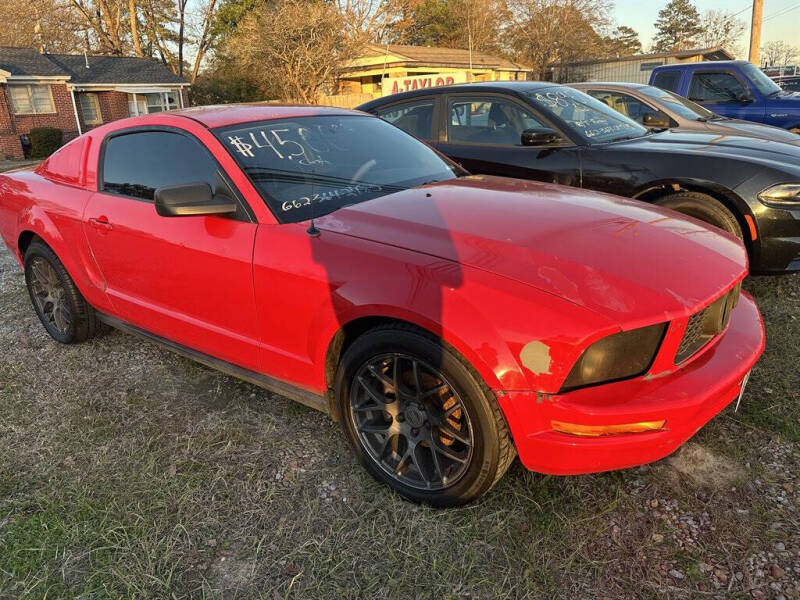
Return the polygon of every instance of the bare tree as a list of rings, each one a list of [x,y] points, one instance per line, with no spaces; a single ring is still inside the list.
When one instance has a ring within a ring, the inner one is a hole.
[[[202,11],[201,24],[197,38],[196,51],[195,57],[190,78],[190,82],[194,84],[197,78],[200,68],[212,42],[211,35],[211,28],[215,14],[216,0],[209,0]]]
[[[699,45],[703,47],[712,47],[721,46],[735,54],[740,54],[740,40],[745,31],[746,26],[744,21],[735,17],[731,12],[720,10],[709,10],[704,13],[700,24],[701,30],[697,38]]]
[[[123,18],[127,13],[127,3],[122,0],[70,0],[71,4],[84,19],[84,26],[94,35],[100,51],[104,53],[122,55],[126,50],[124,37]]]
[[[540,79],[544,78],[549,63],[556,62],[564,65],[561,70],[561,80],[569,79],[567,64],[576,61],[596,57],[604,52],[605,45],[598,32],[609,25],[609,3],[605,0],[513,0],[508,3],[512,16],[511,24],[507,28],[507,38],[517,60],[531,67],[534,77]]]
[[[81,33],[83,22],[68,0],[0,0],[0,15],[2,15],[2,26],[0,26],[0,46],[23,46],[40,48],[44,51],[57,53],[74,52],[83,48]]]
[[[259,6],[240,22],[235,33],[227,43],[225,50],[241,70],[249,72],[265,94],[275,95],[282,99],[313,103],[333,81],[335,71],[353,57],[360,45],[348,35],[344,16],[336,7],[320,2],[309,3],[302,0],[280,0],[274,4]]]
[[[769,41],[762,47],[761,52],[764,60],[768,66],[785,66],[791,64],[800,57],[800,49],[783,41]]]

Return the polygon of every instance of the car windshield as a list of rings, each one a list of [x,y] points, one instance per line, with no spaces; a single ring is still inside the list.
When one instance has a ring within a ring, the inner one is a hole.
[[[616,111],[602,102],[589,95],[575,89],[566,87],[552,87],[527,92],[528,97],[532,103],[549,117],[554,117],[578,134],[592,142],[607,142],[640,137],[648,133],[648,129]]]
[[[663,104],[666,109],[670,110],[684,118],[692,120],[706,120],[718,116],[711,111],[694,102],[682,97],[675,93],[651,86],[646,86],[638,89],[644,94]]]
[[[759,91],[761,93],[765,95],[770,95],[778,93],[782,91],[779,85],[778,85],[763,72],[762,70],[750,63],[742,64],[742,70]]]
[[[300,221],[330,213],[342,207],[372,199],[429,182],[450,179],[464,174],[459,167],[443,158],[430,148],[394,126],[378,118],[366,116],[312,116],[243,123],[215,130],[217,136],[257,189],[278,220],[283,223]]]

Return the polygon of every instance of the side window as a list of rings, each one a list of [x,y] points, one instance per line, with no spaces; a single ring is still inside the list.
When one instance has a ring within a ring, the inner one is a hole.
[[[663,71],[657,72],[653,80],[653,86],[666,90],[676,92],[680,81],[681,72],[676,70],[667,70]]]
[[[726,102],[737,101],[738,97],[746,91],[742,83],[730,73],[720,72],[695,72],[692,77],[691,83],[688,96],[690,100],[701,102]]]
[[[601,101],[618,112],[642,124],[645,114],[658,112],[635,97],[623,93],[593,90],[589,90],[588,94]]]
[[[512,101],[500,98],[451,99],[448,104],[448,141],[456,143],[468,143],[498,145],[521,145],[521,135],[524,130],[544,126],[537,118]]]
[[[108,140],[105,147],[102,175],[102,190],[153,202],[155,190],[162,186],[207,182],[213,191],[218,189],[218,169],[216,163],[207,150],[192,138],[176,133],[156,131],[146,131],[119,135]]]
[[[395,105],[377,110],[376,114],[383,119],[419,139],[429,141],[433,139],[433,123],[434,101],[430,99],[419,101],[399,105]]]

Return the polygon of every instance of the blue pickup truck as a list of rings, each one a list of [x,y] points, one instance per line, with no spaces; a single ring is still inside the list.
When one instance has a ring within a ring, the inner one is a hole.
[[[650,78],[650,85],[674,92],[698,103],[719,115],[763,123],[787,129],[800,134],[800,94],[783,90],[762,71],[750,62],[738,60],[671,64],[655,68]]]

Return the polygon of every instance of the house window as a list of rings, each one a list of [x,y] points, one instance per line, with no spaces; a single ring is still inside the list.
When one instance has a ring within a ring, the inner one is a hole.
[[[136,102],[134,106],[133,94],[128,94],[129,115],[132,116],[175,110],[180,108],[177,92],[159,92],[155,93],[145,93],[136,95]]]
[[[96,94],[90,93],[92,94],[82,94],[79,96],[82,115],[84,123],[88,125],[98,125],[103,123],[98,97]]]
[[[28,85],[10,84],[8,87],[14,109],[15,114],[37,114],[56,113],[50,85]]]

